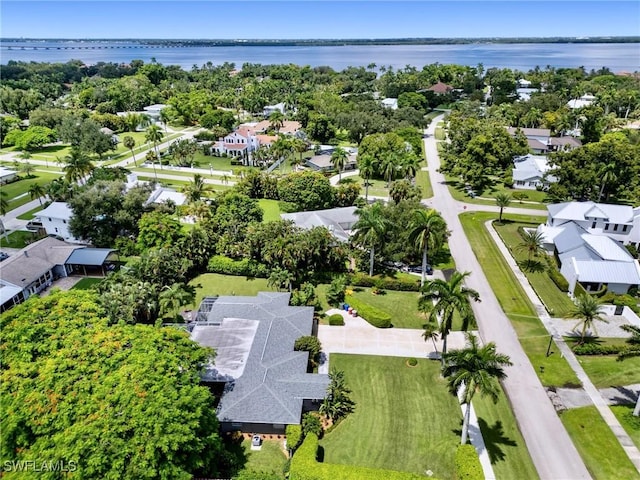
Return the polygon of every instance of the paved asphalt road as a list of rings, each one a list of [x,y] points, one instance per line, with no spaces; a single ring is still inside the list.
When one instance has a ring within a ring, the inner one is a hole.
[[[507,369],[508,378],[504,382],[504,386],[531,456],[541,480],[574,480],[591,478],[585,466],[521,346],[510,322],[502,310],[472,250],[458,217],[463,208],[461,204],[453,199],[449,192],[443,175],[437,172],[440,163],[436,146],[435,126],[443,117],[436,117],[427,130],[425,145],[434,197],[428,203],[441,212],[451,232],[449,243],[458,270],[472,272],[467,282],[468,286],[478,291],[482,301],[473,305],[483,342],[495,342],[499,352],[509,355],[514,365]],[[491,210],[484,206],[477,206],[479,210]]]

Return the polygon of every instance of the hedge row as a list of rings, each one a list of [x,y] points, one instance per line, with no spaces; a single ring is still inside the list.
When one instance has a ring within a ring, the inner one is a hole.
[[[287,447],[289,450],[294,451],[298,448],[302,440],[302,432],[301,425],[295,425],[287,425],[285,432],[286,435]]]
[[[315,434],[311,433],[306,436],[306,438],[296,452],[291,461],[291,467],[289,473],[289,480],[351,480],[355,479],[378,480],[424,480],[424,476],[403,472],[346,465],[319,463],[316,459],[318,444],[318,438]]]
[[[578,345],[573,348],[573,352],[577,355],[616,355],[629,346],[627,345],[601,345],[593,343],[585,343],[587,344]]]
[[[484,473],[477,453],[473,445],[459,445],[456,450],[455,459],[456,478],[459,480],[484,480]]]
[[[213,273],[242,276],[266,278],[268,275],[268,270],[266,266],[253,260],[248,259],[236,260],[228,257],[217,255],[211,258],[208,263],[208,272]]]
[[[391,321],[391,315],[387,312],[367,304],[352,296],[348,296],[345,301],[357,311],[358,315],[363,318],[372,325],[378,328],[389,328],[392,326]]]
[[[363,273],[358,273],[347,276],[348,283],[354,286],[367,287],[377,287],[381,289],[403,291],[414,291],[416,292],[420,290],[419,280],[414,281],[400,280],[391,278],[377,277],[372,277]]]
[[[338,314],[334,314],[328,317],[328,319],[329,325],[336,326],[343,326],[345,323],[344,318],[342,315]]]
[[[555,267],[549,266],[548,270],[548,274],[551,279],[562,292],[568,292],[569,287],[569,283],[564,277]]]

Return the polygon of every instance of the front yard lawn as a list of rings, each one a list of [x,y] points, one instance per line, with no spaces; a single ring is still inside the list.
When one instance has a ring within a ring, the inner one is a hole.
[[[406,292],[386,290],[384,295],[375,295],[371,293],[371,288],[353,287],[353,296],[359,300],[389,313],[392,317],[392,325],[396,328],[404,328],[421,329],[427,321],[423,315],[418,310],[418,304],[419,292]],[[347,296],[344,302],[349,303],[349,296]]]
[[[353,392],[352,397],[356,404],[355,411],[322,439],[325,463],[356,465],[424,474],[425,470],[432,470],[434,478],[445,480],[454,479],[454,455],[459,439],[462,417],[460,408],[455,398],[447,392],[445,380],[440,377],[440,363],[429,360],[418,360],[418,367],[407,367],[405,358],[332,354],[329,367],[344,371],[346,383]]]
[[[281,219],[280,214],[281,212],[277,200],[265,199],[259,199],[258,202],[264,213],[263,218],[263,222],[277,221]]]
[[[42,186],[45,186],[55,179],[61,176],[60,174],[45,172],[39,172],[37,171],[32,174],[34,178],[28,178],[23,175],[20,180],[2,186],[2,191],[6,193],[6,199],[9,205],[9,211],[29,202],[32,200],[29,195],[28,192],[32,184],[36,183]]]
[[[560,415],[561,419],[592,476],[597,480],[623,480],[640,479],[640,475],[624,452],[617,439],[601,417],[595,406],[591,406],[567,410]]]
[[[613,412],[633,441],[638,448],[640,448],[640,417],[633,416],[633,412],[635,405],[622,405],[610,407]]]
[[[207,273],[199,276],[188,283],[196,287],[196,297],[194,310],[198,307],[204,296],[238,295],[239,296],[254,296],[261,291],[274,291],[267,284],[267,280],[260,278],[254,278],[216,274],[211,274]]]
[[[512,200],[510,207],[524,208],[535,210],[542,210],[546,211],[546,204],[542,203],[543,199],[547,196],[544,192],[540,192],[528,190],[517,190],[504,187],[501,182],[481,193],[477,191],[474,199],[467,194],[464,184],[449,176],[446,176],[446,182],[449,190],[453,198],[459,201],[467,203],[485,205],[496,205],[494,198],[499,193],[506,193],[512,196]],[[525,194],[529,197],[522,202],[513,199],[513,194]],[[528,202],[540,202],[538,203],[526,203]],[[506,213],[509,209],[507,206]]]
[[[616,355],[599,355],[591,356],[584,355],[576,356],[586,372],[594,384],[598,388],[603,388],[613,386],[621,386],[640,383],[640,357],[635,357],[629,358],[623,361],[617,361]]]
[[[417,170],[415,181],[417,186],[421,188],[422,192],[422,198],[429,198],[433,197],[433,192],[430,180],[429,171]]]
[[[27,245],[37,240],[42,237],[33,232],[18,230],[11,233],[5,238],[4,234],[0,236],[0,247],[19,248],[23,248]]]

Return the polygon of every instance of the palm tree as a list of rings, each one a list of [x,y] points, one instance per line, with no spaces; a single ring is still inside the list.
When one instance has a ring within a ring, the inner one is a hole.
[[[466,337],[468,345],[465,349],[457,349],[443,355],[444,361],[443,376],[448,379],[448,387],[450,392],[458,397],[461,404],[466,404],[460,444],[466,444],[470,417],[471,402],[475,394],[488,395],[496,404],[500,388],[498,381],[506,378],[504,367],[513,365],[507,355],[497,353],[495,343],[491,342],[480,348],[477,336],[467,332]]]
[[[369,181],[375,173],[375,161],[373,157],[366,155],[358,160],[358,164],[359,172],[361,177],[364,181],[365,185],[365,201],[368,201],[368,195]]]
[[[43,186],[35,182],[30,185],[28,193],[29,193],[30,197],[32,200],[37,198],[39,200],[40,206],[42,206],[42,202],[41,198],[46,195],[46,192]]]
[[[622,329],[630,333],[632,335],[626,341],[630,346],[622,350],[617,357],[617,361],[622,361],[628,358],[640,356],[640,327],[636,325],[621,325]],[[639,394],[633,413],[634,416],[640,416],[640,396]]]
[[[381,169],[384,176],[387,180],[387,187],[388,189],[395,175],[399,165],[398,159],[397,155],[391,153],[384,158],[381,163]]]
[[[155,152],[153,150],[149,150],[146,154],[145,160],[148,164],[150,162],[152,165],[156,182],[157,182],[158,179],[156,169],[156,161],[157,157]]]
[[[307,151],[308,147],[308,146],[307,142],[306,142],[300,138],[293,138],[291,142],[292,147],[298,154],[299,152],[299,164],[300,166],[303,162],[303,154]]]
[[[160,312],[162,316],[175,312],[182,307],[193,303],[195,296],[195,288],[192,286],[179,283],[175,283],[170,286],[165,286],[158,296],[159,302]]]
[[[511,195],[508,194],[504,192],[501,192],[496,195],[495,199],[496,201],[496,205],[500,208],[499,217],[499,222],[502,223],[502,219],[503,211],[504,208],[508,207],[511,202]]]
[[[329,373],[330,382],[326,396],[319,408],[319,412],[334,421],[345,416],[353,411],[356,403],[350,397],[351,391],[346,384],[343,371],[339,371],[334,368]]]
[[[134,138],[130,136],[126,136],[124,137],[123,138],[123,145],[131,151],[133,158],[134,162],[134,166],[138,166],[136,164],[135,154],[134,149],[136,145],[136,142]]]
[[[34,176],[32,175],[35,170],[35,166],[28,162],[24,162],[20,167],[20,171],[24,173],[28,177],[26,178],[31,178]]]
[[[282,288],[289,289],[287,290],[292,291],[292,283],[294,279],[293,274],[289,271],[285,269],[279,267],[275,267],[271,272],[267,282],[269,287],[275,287],[278,291]]]
[[[204,195],[208,192],[212,190],[210,186],[206,184],[204,178],[199,174],[195,174],[192,182],[189,183],[182,188],[182,192],[186,195],[189,203],[193,203],[201,200]]]
[[[612,162],[602,166],[599,171],[599,174],[602,175],[601,182],[601,186],[598,198],[598,202],[600,202],[604,193],[606,186],[611,183],[615,182],[618,178],[616,172],[616,163]],[[607,193],[607,198],[609,195]]]
[[[348,159],[348,153],[344,149],[340,147],[336,147],[336,148],[330,157],[334,167],[338,170],[339,176],[339,183],[341,180],[341,174],[345,166]]]
[[[530,265],[532,261],[532,257],[539,254],[544,252],[543,246],[543,241],[544,237],[542,233],[535,230],[523,230],[522,237],[523,240],[517,247],[518,250],[522,250],[527,252],[528,258],[528,264]]]
[[[425,284],[428,249],[430,245],[435,246],[436,243],[443,240],[443,233],[446,232],[446,223],[437,211],[433,209],[418,208],[413,211],[413,219],[409,225],[409,241],[422,250],[422,266],[421,287]]]
[[[417,155],[413,154],[408,154],[403,157],[400,167],[404,173],[405,178],[410,179],[408,180],[415,178],[417,172],[420,168],[420,165],[422,161]]]
[[[165,132],[166,134],[167,130],[167,124],[171,119],[171,117],[170,110],[166,108],[161,109],[159,115],[160,116],[160,120],[163,124]]]
[[[430,322],[424,325],[424,331],[422,335],[425,341],[431,340],[433,343],[436,355],[438,354],[438,351],[436,341],[439,338],[440,334],[439,326],[435,322]]]
[[[284,116],[282,112],[278,111],[275,111],[270,114],[269,118],[270,126],[277,132],[275,133],[279,133],[280,128],[282,128],[284,121]]]
[[[145,141],[153,143],[157,159],[158,159],[160,163],[160,167],[162,170],[162,163],[160,155],[158,149],[158,144],[162,139],[164,135],[161,129],[156,125],[151,125],[147,130],[145,137]]]
[[[5,198],[9,195],[4,191],[0,190],[0,215],[6,215],[7,211],[9,210],[9,206],[8,202]]]
[[[588,294],[584,294],[577,297],[575,306],[570,313],[571,318],[576,318],[580,320],[573,329],[582,324],[581,335],[581,343],[585,342],[584,341],[587,329],[592,329],[596,333],[595,324],[596,320],[608,323],[608,321],[602,316],[603,312],[603,308],[598,299]]]
[[[470,272],[461,273],[456,271],[448,281],[437,279],[431,281],[422,286],[418,307],[421,312],[429,313],[430,320],[435,322],[439,320],[440,332],[443,342],[443,354],[447,353],[447,337],[452,327],[454,313],[458,312],[462,321],[462,329],[466,331],[475,318],[471,307],[470,300],[479,301],[479,293],[463,285],[464,279],[469,276]]]
[[[370,264],[369,275],[373,277],[375,250],[376,246],[380,244],[390,226],[390,222],[385,216],[383,210],[383,204],[379,201],[370,206],[357,209],[356,213],[359,217],[358,221],[354,224],[353,229],[355,233],[353,238],[356,243],[360,243],[362,246],[370,248]]]
[[[93,172],[94,166],[87,155],[78,148],[72,147],[69,155],[65,156],[62,161],[66,165],[62,168],[65,173],[65,178],[70,182],[82,182],[85,176]]]

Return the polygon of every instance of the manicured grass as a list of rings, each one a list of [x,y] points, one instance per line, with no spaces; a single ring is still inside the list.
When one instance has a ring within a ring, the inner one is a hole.
[[[495,214],[491,213],[470,212],[460,215],[460,219],[467,236],[471,241],[472,248],[502,308],[512,322],[524,350],[535,368],[542,383],[549,386],[577,385],[579,381],[565,360],[557,353],[558,349],[552,346],[555,353],[546,358],[546,352],[549,337],[544,327],[537,316],[534,307],[528,299],[521,286],[487,231],[484,224],[487,220],[495,218]],[[527,216],[514,216],[518,221],[532,222],[533,217]]]
[[[369,185],[368,194],[375,197],[389,197],[389,190],[386,186],[386,181],[382,180],[372,179],[368,181]],[[347,177],[358,183],[362,186],[361,194],[364,196],[365,193],[364,180],[358,175]]]
[[[40,238],[35,232],[23,231],[20,230],[10,233],[6,239],[4,235],[0,235],[0,247],[18,248],[22,248]]]
[[[627,433],[632,439],[635,445],[640,449],[640,417],[633,416],[633,412],[635,405],[623,405],[610,407],[613,412],[620,422]]]
[[[283,438],[279,440],[263,440],[262,447],[260,451],[251,451],[251,440],[244,440],[241,445],[244,451],[247,460],[241,472],[247,472],[254,473],[258,478],[259,474],[277,474],[280,478],[284,478],[283,472],[287,459],[285,454],[282,449]]]
[[[478,421],[495,474],[498,479],[537,479],[538,475],[530,456],[523,438],[518,428],[517,423],[504,392],[500,389],[498,402],[494,404],[490,398],[477,394],[472,402],[478,418]]]
[[[83,278],[71,288],[73,289],[84,290],[88,290],[93,288],[93,286],[98,284],[104,279],[100,278]]]
[[[437,126],[435,130],[435,134],[434,135],[436,140],[442,141],[446,139],[446,135],[444,129],[439,126]]]
[[[476,192],[477,196],[473,199],[467,194],[462,183],[450,176],[446,176],[447,185],[453,198],[459,201],[468,203],[484,205],[496,205],[496,201],[488,198],[494,198],[499,193],[507,193],[511,195],[521,192],[526,193],[529,197],[527,201],[542,201],[541,195],[545,192],[515,190],[506,188],[500,183],[493,187],[481,193]],[[510,207],[514,207],[538,210],[546,210],[546,204],[540,203],[521,203],[516,200],[512,200]]]
[[[429,360],[418,360],[418,367],[408,368],[404,358],[331,354],[329,367],[344,371],[346,383],[353,390],[352,397],[356,404],[355,410],[321,441],[325,463],[345,464],[412,472],[423,475],[426,470],[432,470],[434,478],[445,480],[454,479],[454,455],[459,439],[458,433],[461,427],[461,411],[455,398],[447,392],[445,379],[440,378],[440,363]]]
[[[188,180],[179,180],[158,178],[158,183],[165,187],[172,188],[179,190],[183,186],[188,184],[191,182]],[[226,190],[233,187],[232,186],[226,185],[211,184],[210,186],[212,187],[214,192]],[[139,180],[150,181],[155,181],[155,177],[149,176],[139,175],[138,178]]]
[[[232,157],[224,157],[208,156],[198,151],[194,157],[194,163],[198,165],[201,168],[209,168],[210,164],[214,170],[221,170],[228,171],[240,168],[243,166],[231,165]]]
[[[420,170],[416,174],[416,185],[420,187],[422,191],[422,198],[429,198],[433,197],[433,191],[430,180],[429,172]]]
[[[33,178],[27,178],[24,175],[20,180],[2,186],[2,191],[6,193],[5,199],[9,202],[9,211],[29,202],[32,200],[28,193],[30,186],[35,183],[45,186],[55,179],[61,176],[60,174],[45,172],[33,172]]]
[[[421,329],[427,321],[422,313],[417,310],[419,293],[415,292],[405,292],[386,290],[385,295],[373,295],[370,288],[359,288],[355,287],[353,293],[353,297],[370,305],[385,311],[391,315],[393,328],[404,328]],[[347,296],[344,302],[349,303],[349,296]]]
[[[640,357],[635,357],[629,358],[623,361],[617,361],[616,355],[588,356],[585,355],[577,357],[586,372],[596,387],[601,388],[612,386],[619,386],[640,383]]]
[[[274,291],[267,283],[266,279],[244,277],[215,274],[202,274],[188,283],[196,287],[196,298],[194,307],[197,308],[204,296],[232,295],[245,296],[254,296],[261,291]]]
[[[532,228],[536,228],[540,223],[510,223],[500,224],[494,221],[493,226],[508,248],[520,267],[527,277],[530,283],[548,310],[550,315],[556,317],[567,317],[575,306],[573,302],[566,293],[561,291],[551,279],[547,271],[547,264],[544,257],[546,253],[533,258],[532,266],[536,264],[537,268],[527,268],[528,256],[526,252],[518,248],[523,241],[518,229],[519,227]]]
[[[195,172],[180,170],[174,167],[170,167],[163,163],[163,168],[160,168],[159,164],[157,164],[155,173],[159,175],[163,174],[176,176],[183,177],[188,180],[192,180],[195,174]],[[149,174],[154,174],[154,170],[153,167],[135,167],[132,171],[139,172]],[[224,178],[222,176],[212,175],[207,174],[200,174],[205,179],[214,179],[221,180]],[[235,178],[228,178],[229,181],[235,181]]]
[[[263,222],[276,221],[281,220],[280,214],[281,212],[277,200],[264,199],[260,199],[258,202],[260,206],[264,212],[263,218]]]
[[[567,410],[560,415],[561,419],[592,476],[596,480],[602,479],[611,480],[623,480],[640,479],[640,476],[618,442],[614,435],[601,417],[596,408],[592,406]]]
[[[18,219],[25,220],[31,220],[34,218],[34,214],[40,211],[46,207],[47,205],[48,207],[48,202],[43,202],[43,206],[39,206],[22,214],[17,216]]]

